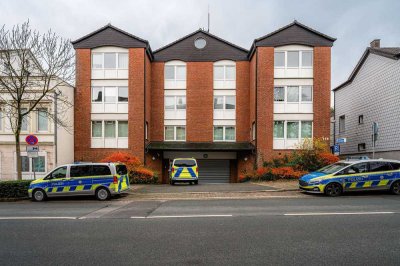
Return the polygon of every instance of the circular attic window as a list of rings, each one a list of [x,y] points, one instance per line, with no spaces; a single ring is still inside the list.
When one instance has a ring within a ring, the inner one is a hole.
[[[207,43],[205,39],[201,37],[199,38],[197,38],[194,42],[195,47],[198,49],[203,49],[206,45]]]

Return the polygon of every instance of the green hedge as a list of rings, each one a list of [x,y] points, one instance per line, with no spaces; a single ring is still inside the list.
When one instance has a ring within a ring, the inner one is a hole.
[[[130,181],[130,184],[158,184],[158,176],[156,175],[152,176],[144,175],[140,175],[132,173],[131,173],[129,177]]]
[[[30,180],[22,180],[20,181],[4,181],[0,182],[0,198],[24,198],[28,197],[28,189],[31,182]]]

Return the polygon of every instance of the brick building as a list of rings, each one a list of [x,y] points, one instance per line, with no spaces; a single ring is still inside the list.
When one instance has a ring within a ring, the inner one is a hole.
[[[155,51],[151,50],[149,42],[112,26],[108,25],[73,42],[76,52],[77,76],[75,96],[75,161],[97,161],[113,151],[126,151],[138,156],[143,162],[160,173],[163,182],[167,181],[170,160],[177,157],[195,157],[199,162],[200,182],[236,182],[240,174],[253,169],[255,165],[294,148],[303,138],[318,137],[330,138],[331,48],[335,39],[294,21],[283,28],[255,40],[249,51],[202,30],[198,30]]]

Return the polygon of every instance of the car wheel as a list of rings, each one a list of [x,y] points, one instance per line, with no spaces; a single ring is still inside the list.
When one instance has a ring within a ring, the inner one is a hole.
[[[170,180],[170,184],[173,185],[175,185],[175,181],[174,180]]]
[[[45,192],[43,192],[45,191],[41,189],[37,189],[33,191],[32,197],[33,201],[37,201],[38,202],[46,200],[46,196],[47,197]]]
[[[390,189],[391,192],[396,195],[400,195],[400,181],[397,181],[393,183]]]
[[[342,193],[342,186],[340,184],[336,183],[331,183],[326,186],[324,191],[327,196],[336,197],[336,196],[340,196]]]
[[[111,196],[109,191],[105,188],[103,187],[101,187],[96,190],[95,195],[98,200],[103,201],[108,200],[110,197]]]

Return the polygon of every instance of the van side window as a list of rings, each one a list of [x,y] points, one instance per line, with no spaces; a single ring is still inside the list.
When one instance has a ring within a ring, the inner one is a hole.
[[[75,166],[71,166],[70,171],[70,177],[79,177],[90,176],[92,171],[91,170],[91,165],[77,165]]]
[[[400,163],[390,163],[394,171],[395,170],[399,170],[400,168]]]
[[[92,171],[93,171],[92,175],[96,176],[111,175],[111,172],[109,166],[105,165],[93,165],[93,167]]]
[[[118,175],[126,175],[128,171],[127,172],[127,167],[124,165],[116,165],[116,171]]]
[[[67,166],[62,167],[58,168],[49,174],[45,179],[49,179],[64,178],[66,177],[67,170]]]
[[[346,169],[345,168],[344,174],[353,174],[364,173],[368,171],[368,167],[367,163],[358,163]]]
[[[389,163],[385,162],[370,162],[370,172],[376,172],[387,171],[391,171],[392,169],[391,165]]]

